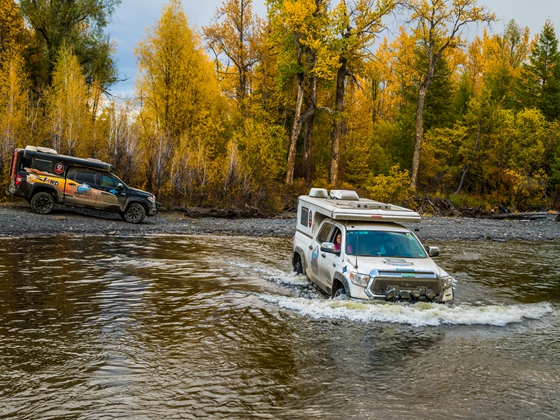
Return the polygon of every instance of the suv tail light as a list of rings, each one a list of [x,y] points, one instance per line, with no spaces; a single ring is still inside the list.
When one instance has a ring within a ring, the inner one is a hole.
[[[18,174],[17,174],[15,178],[15,185],[17,186],[21,183],[23,179],[22,175]]]

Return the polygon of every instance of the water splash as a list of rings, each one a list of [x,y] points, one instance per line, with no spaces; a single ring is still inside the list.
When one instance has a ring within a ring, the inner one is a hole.
[[[433,303],[418,303],[413,305],[382,303],[377,304],[363,303],[350,300],[319,300],[267,295],[263,294],[258,297],[267,302],[275,304],[282,308],[296,311],[303,315],[314,318],[343,319],[366,323],[377,322],[405,324],[419,327],[424,326],[436,326],[444,324],[455,325],[481,325],[504,326],[511,323],[519,323],[526,319],[540,319],[553,311],[549,303],[545,303],[507,306],[503,305],[477,306],[464,305],[456,306],[449,306]]]

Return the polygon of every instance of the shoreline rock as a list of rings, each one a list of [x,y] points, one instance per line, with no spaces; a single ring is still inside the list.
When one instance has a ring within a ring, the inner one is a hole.
[[[50,215],[41,215],[34,213],[27,203],[0,204],[0,237],[67,235],[111,235],[122,236],[137,235],[141,236],[162,234],[173,235],[226,235],[264,237],[293,237],[296,225],[296,214],[292,212],[285,213],[271,217],[211,217],[176,211],[163,211],[153,217],[146,218],[142,224],[136,225],[127,223],[116,213],[65,207],[57,207]],[[556,215],[548,215],[531,220],[489,219],[481,219],[457,217],[423,217],[420,223],[404,224],[410,229],[424,242],[431,241],[453,241],[457,240],[480,241],[488,240],[497,241],[519,240],[532,241],[560,241],[560,223],[554,221]]]

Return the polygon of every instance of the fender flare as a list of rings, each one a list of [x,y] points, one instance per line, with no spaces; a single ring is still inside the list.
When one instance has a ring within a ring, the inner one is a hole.
[[[334,275],[333,281],[330,292],[331,296],[331,298],[334,292],[334,285],[337,281],[341,283],[345,288],[348,295],[349,297],[350,295],[350,291],[351,291],[348,280],[347,280],[345,276],[339,272],[336,272]]]
[[[59,204],[62,202],[61,197],[58,190],[54,187],[44,184],[33,184],[29,190],[27,198],[29,200],[31,200],[33,196],[39,192],[49,192],[55,199],[55,203]]]
[[[296,247],[294,250],[292,257],[292,267],[294,264],[296,259],[295,258],[296,253],[298,255],[302,265],[303,273],[305,276],[306,272],[306,266],[305,255],[302,248],[300,247]]]

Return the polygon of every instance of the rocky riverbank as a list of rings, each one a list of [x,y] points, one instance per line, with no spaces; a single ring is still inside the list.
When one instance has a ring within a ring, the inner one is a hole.
[[[49,215],[37,215],[26,203],[0,204],[0,237],[59,235],[150,235],[163,234],[180,235],[205,234],[228,235],[284,237],[292,237],[296,224],[296,215],[292,213],[279,214],[268,218],[230,218],[196,217],[180,212],[163,211],[153,217],[146,218],[142,224],[135,225],[124,222],[118,214],[83,209],[59,208]],[[560,222],[554,222],[555,216],[550,215],[532,220],[500,220],[454,217],[423,217],[421,223],[407,224],[419,237],[423,241],[435,240],[439,241],[458,240],[489,240],[498,241],[517,240],[540,241],[560,241]]]

